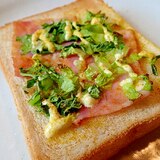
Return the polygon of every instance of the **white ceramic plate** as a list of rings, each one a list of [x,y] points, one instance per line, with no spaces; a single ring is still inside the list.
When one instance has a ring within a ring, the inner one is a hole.
[[[11,95],[9,87],[1,71],[0,72],[0,160],[28,160],[30,159],[24,139],[22,130],[18,118],[15,107],[12,95]],[[160,46],[160,21],[159,17],[160,13],[160,0],[130,0],[131,1],[125,0],[104,0],[124,17],[128,22],[144,35],[144,36]],[[0,3],[0,25],[16,20],[20,18],[51,9],[68,3],[74,0],[47,0],[43,1],[27,0],[2,0]]]

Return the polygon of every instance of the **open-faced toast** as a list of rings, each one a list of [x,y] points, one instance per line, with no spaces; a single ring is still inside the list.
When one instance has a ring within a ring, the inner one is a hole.
[[[14,72],[12,56],[12,50],[13,44],[11,36],[14,36],[13,29],[13,22],[0,29],[0,65],[7,79],[12,91],[20,118],[22,123],[27,142],[30,150],[32,159],[44,160],[47,159],[106,159],[134,140],[159,126],[160,122],[159,87],[157,78],[152,75],[150,76],[153,83],[153,91],[146,99],[136,102],[131,106],[115,113],[104,116],[89,119],[85,121],[79,126],[73,127],[66,132],[58,136],[51,141],[48,141],[44,136],[43,129],[48,120],[46,117],[40,115],[31,108],[28,105],[25,94],[22,87],[24,82],[21,78],[15,77]],[[43,13],[23,19],[25,21],[51,19],[55,20],[60,19],[72,19],[81,16],[88,10],[95,13],[101,10],[108,17],[111,22],[115,22],[125,28],[135,30],[111,8],[106,5],[102,0],[92,0],[92,4],[90,0],[79,0],[68,5]],[[135,32],[136,36],[139,41],[142,49],[157,55],[160,53],[160,49],[147,40],[136,31]],[[145,62],[144,61],[143,68],[147,68]],[[148,69],[145,70],[148,72]]]

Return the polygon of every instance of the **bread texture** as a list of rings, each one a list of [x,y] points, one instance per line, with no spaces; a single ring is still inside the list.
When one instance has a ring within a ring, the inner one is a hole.
[[[66,132],[54,138],[49,142],[44,136],[43,130],[48,120],[44,117],[35,112],[32,108],[28,106],[22,86],[24,82],[21,78],[15,77],[12,58],[12,47],[13,25],[11,22],[5,26],[0,28],[0,65],[11,88],[17,108],[18,113],[21,120],[27,142],[30,150],[32,160],[68,160],[89,159],[96,160],[107,159],[119,151],[119,150],[138,138],[154,129],[160,125],[160,104],[159,100],[160,86],[158,83],[158,79],[151,75],[150,77],[153,82],[153,92],[145,99],[135,102],[133,105],[115,113],[90,119],[83,121],[81,125],[76,127],[74,126]],[[105,4],[102,0],[78,0],[70,4],[44,13],[23,19],[24,21],[29,20],[51,19],[55,20],[60,19],[72,19],[76,17],[83,16],[86,10],[94,12],[102,11],[108,16],[110,21],[119,24],[128,30],[130,28],[135,30],[121,17],[111,8]],[[138,39],[142,48],[147,51],[156,54],[160,53],[160,49],[146,39],[136,31],[135,31],[137,39]],[[147,68],[145,72],[148,72]],[[144,68],[146,68],[144,63]]]

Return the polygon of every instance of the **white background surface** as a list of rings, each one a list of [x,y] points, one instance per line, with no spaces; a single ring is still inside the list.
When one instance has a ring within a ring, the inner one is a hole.
[[[0,72],[0,160],[30,160],[26,145],[25,144],[20,122],[18,119],[15,107],[11,93],[7,83],[1,71]],[[155,43],[160,46],[160,1],[158,0],[104,0],[126,19],[126,20],[146,37]],[[20,18],[51,9],[68,3],[74,0],[0,0],[0,25],[7,23]]]

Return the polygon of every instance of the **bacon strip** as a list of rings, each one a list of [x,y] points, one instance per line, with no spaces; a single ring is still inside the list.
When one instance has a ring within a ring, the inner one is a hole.
[[[91,108],[83,107],[81,108],[75,121],[75,124],[79,123],[83,119],[97,116],[104,115],[115,112],[116,111],[121,110],[121,109],[131,105],[134,102],[132,101],[131,101],[125,96],[121,87],[119,84],[122,80],[126,78],[126,75],[123,75],[115,81],[110,89],[104,91],[100,100],[96,105]]]
[[[13,62],[15,73],[16,76],[20,76],[19,68],[26,68],[30,67],[33,63],[32,59],[31,58],[31,54],[23,55],[21,55],[20,50],[20,45],[21,45],[20,43],[16,41],[16,39],[18,36],[22,36],[27,34],[31,34],[38,29],[38,25],[36,23],[32,22],[25,22],[17,21],[19,22],[14,22],[13,26],[14,32],[13,41],[12,54]]]
[[[126,75],[124,75],[120,77],[115,81],[110,89],[104,91],[101,98],[96,105],[91,108],[83,107],[81,108],[77,117],[77,118],[74,123],[78,123],[83,119],[97,116],[104,115],[114,112],[131,105],[133,102],[128,99],[124,94],[119,84],[122,80],[126,78]],[[20,43],[15,41],[16,37],[18,36],[22,36],[27,34],[31,34],[37,30],[42,22],[44,23],[44,21],[34,21],[30,22],[16,22],[13,24],[14,26],[13,46],[12,50],[12,54],[15,72],[15,76],[20,76],[19,69],[19,68],[23,67],[24,68],[30,67],[33,63],[32,58],[31,59],[32,55],[33,54],[21,55],[20,50]],[[79,59],[78,55],[73,55],[69,57],[64,59],[60,57],[59,52],[57,52],[57,53],[45,55],[42,56],[42,62],[51,64],[53,66],[57,66],[57,64],[62,64],[67,66],[71,68],[76,73],[78,73],[78,70],[73,63],[74,63],[74,61]],[[115,31],[122,35],[125,43],[129,48],[129,50],[128,54],[134,53],[138,53],[140,50],[133,30],[124,30],[119,28]],[[139,62],[137,62],[131,65],[133,69],[137,74],[142,73],[141,68]],[[93,58],[89,56],[86,60],[86,67],[85,65],[86,68],[88,64],[93,63]]]
[[[31,66],[32,66],[33,62],[32,58],[32,54],[31,53],[26,55],[22,55],[20,49],[21,44],[20,43],[16,41],[16,37],[34,33],[39,27],[42,23],[43,22],[44,24],[44,21],[34,21],[30,22],[18,21],[19,22],[14,22],[13,26],[14,28],[13,45],[12,52],[12,56],[14,65],[15,73],[16,76],[20,76],[19,68],[27,68]],[[42,57],[42,62],[44,63],[48,63],[52,65],[53,66],[57,66],[57,64],[62,64],[67,66],[71,68],[72,68],[75,73],[78,73],[78,70],[73,63],[74,61],[79,59],[80,58],[76,55],[74,55],[64,59],[65,58],[60,58],[60,54],[58,51],[57,53],[44,55]],[[70,41],[69,43],[65,43],[64,45],[68,45],[71,44]]]

